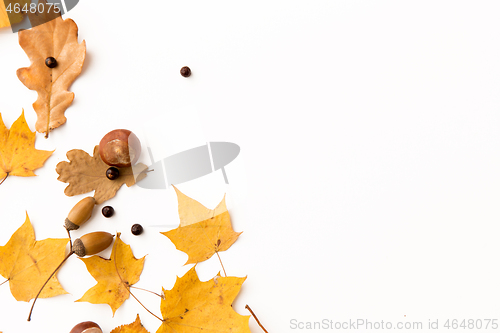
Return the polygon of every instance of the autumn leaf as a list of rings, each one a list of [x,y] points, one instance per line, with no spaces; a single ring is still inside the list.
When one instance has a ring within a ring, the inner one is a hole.
[[[19,13],[15,13],[14,6],[17,3],[21,9],[26,5],[30,5],[30,0],[2,0],[0,3],[0,28],[8,27],[11,26],[11,23],[14,24],[21,22],[24,16],[22,11],[19,11]],[[11,12],[7,14],[6,8],[6,4],[8,7],[10,3]]]
[[[35,132],[31,132],[26,122],[23,111],[21,115],[12,125],[10,129],[7,129],[0,114],[0,182],[10,175],[15,176],[20,176],[24,177],[35,176],[34,170],[41,167],[53,151],[38,150],[34,148],[35,140]]]
[[[70,86],[81,72],[86,53],[85,41],[78,43],[78,28],[74,21],[70,19],[63,20],[58,13],[53,20],[44,16],[55,14],[47,11],[43,13],[29,14],[32,25],[38,21],[47,22],[19,32],[19,43],[31,61],[30,67],[17,69],[17,76],[24,85],[31,90],[37,91],[38,97],[33,107],[37,115],[36,130],[48,136],[49,132],[66,122],[65,112],[74,99],[74,93],[68,91]],[[45,63],[48,56],[56,59],[58,65],[50,69]]]
[[[232,229],[230,217],[226,207],[225,197],[214,210],[210,210],[198,202],[188,197],[174,187],[178,197],[178,204],[180,220],[179,228],[166,232],[161,233],[168,237],[174,244],[178,250],[185,252],[188,256],[187,264],[200,262],[208,259],[216,253],[227,250],[237,239],[241,232],[237,233]]]
[[[5,246],[0,246],[0,274],[9,281],[10,289],[12,294],[16,300],[27,302],[36,296],[41,287],[62,261],[65,257],[65,250],[69,239],[47,239],[36,242],[34,230],[27,214],[25,223],[13,234]],[[55,274],[43,290],[39,297],[46,298],[68,293],[59,284]]]
[[[217,215],[221,214],[227,211],[225,200],[225,196],[216,208],[212,210],[207,208],[197,201],[187,196],[180,191],[174,186],[173,187],[176,192],[178,200],[178,210],[180,221],[180,226],[186,226],[200,222],[213,217]]]
[[[250,333],[249,324],[249,316],[240,315],[233,310],[232,304],[246,278],[230,277],[223,277],[217,276],[207,282],[201,282],[198,277],[194,266],[182,277],[177,279],[172,290],[163,290],[165,298],[161,300],[161,311],[164,321],[156,333],[181,333],[204,332],[217,332]]]
[[[139,315],[137,315],[135,322],[132,323],[127,325],[123,325],[115,328],[109,333],[150,333],[143,326],[140,320]]]
[[[89,302],[95,304],[107,304],[111,307],[114,316],[116,311],[130,296],[129,287],[138,282],[143,268],[145,258],[137,259],[135,258],[129,245],[125,244],[120,238],[120,233],[118,233],[109,260],[98,256],[94,256],[87,258],[80,258],[85,264],[90,274],[95,278],[98,283],[84,294],[77,302]]]
[[[98,205],[114,197],[122,185],[125,184],[129,187],[142,179],[146,176],[145,170],[148,169],[146,165],[139,163],[132,167],[124,168],[118,168],[120,176],[116,180],[111,180],[106,177],[106,170],[110,167],[100,159],[98,146],[96,146],[92,157],[84,151],[79,149],[71,150],[66,154],[70,162],[63,161],[57,164],[56,170],[59,175],[58,180],[69,184],[64,191],[67,196],[72,196],[89,192],[95,190],[94,197]]]

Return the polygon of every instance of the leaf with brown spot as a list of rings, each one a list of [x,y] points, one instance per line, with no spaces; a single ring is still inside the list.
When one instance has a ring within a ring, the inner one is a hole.
[[[77,302],[89,302],[95,304],[108,304],[111,308],[114,316],[117,309],[128,299],[130,294],[129,287],[139,281],[140,275],[143,269],[145,257],[136,260],[129,245],[125,244],[120,238],[120,233],[118,233],[111,254],[110,259],[106,259],[99,256],[94,256],[87,258],[80,258],[85,264],[90,274],[95,278],[98,283],[84,294]]]
[[[17,75],[20,80],[28,89],[37,91],[38,97],[33,106],[37,115],[36,130],[41,133],[45,133],[48,138],[48,133],[66,122],[65,112],[74,99],[74,93],[67,91],[81,72],[86,53],[85,41],[78,43],[78,28],[74,21],[70,19],[63,20],[59,14],[49,13],[41,13],[29,14],[30,20],[36,21],[42,19],[44,23],[27,30],[19,31],[19,43],[31,61],[31,66],[17,70]],[[47,57],[54,57],[57,61],[57,67],[50,68],[44,64]],[[49,20],[48,16],[55,15],[55,19]]]
[[[132,323],[127,325],[123,325],[115,328],[109,333],[150,333],[143,326],[140,320],[139,315],[137,315],[135,322]]]
[[[34,131],[32,133],[27,124],[24,115],[23,111],[21,115],[13,124],[10,129],[7,129],[0,114],[0,182],[10,175],[25,177],[36,176],[33,170],[40,168],[51,155],[54,151],[47,151],[34,149],[36,136]]]
[[[106,170],[110,167],[100,159],[98,146],[96,146],[92,157],[84,151],[77,149],[71,150],[66,154],[70,162],[63,161],[57,164],[56,170],[59,175],[58,180],[69,184],[64,191],[67,196],[72,196],[89,192],[95,190],[94,196],[97,205],[102,203],[115,196],[120,187],[125,184],[129,187],[133,185],[145,177],[147,166],[141,163],[136,164],[132,167],[124,168],[118,168],[120,175],[117,179],[111,180],[106,177]]]
[[[232,304],[246,278],[230,277],[223,277],[217,276],[207,282],[201,282],[198,277],[194,266],[182,277],[177,279],[172,290],[164,290],[165,298],[161,300],[161,311],[164,321],[156,333],[181,333],[204,332],[217,332],[250,333],[249,324],[249,316],[240,315],[233,310]]]
[[[237,239],[241,233],[235,232],[232,228],[229,212],[227,210],[224,197],[215,210],[210,210],[197,201],[188,197],[174,187],[177,193],[180,219],[180,223],[179,227],[170,231],[161,233],[166,236],[173,242],[177,249],[186,253],[189,257],[186,264],[197,263],[208,259],[218,252],[227,250]]]
[[[36,242],[34,231],[31,223],[27,214],[25,222],[11,237],[5,246],[0,246],[0,274],[9,281],[10,289],[12,294],[16,300],[27,302],[36,296],[43,284],[65,258],[65,250],[69,239],[47,239]],[[46,298],[55,296],[67,293],[59,283],[55,275],[53,275],[39,297]]]

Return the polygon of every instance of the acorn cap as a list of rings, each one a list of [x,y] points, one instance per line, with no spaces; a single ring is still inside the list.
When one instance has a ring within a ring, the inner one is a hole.
[[[75,230],[79,228],[85,222],[90,219],[95,203],[95,197],[86,197],[78,202],[71,210],[68,215],[65,221],[65,228],[68,230]]]
[[[86,253],[85,247],[81,239],[75,239],[77,240],[73,241],[73,249],[72,247],[73,252],[79,256],[79,257],[83,257],[87,254]]]
[[[94,232],[92,233],[86,234],[81,237],[82,238],[76,239],[73,243],[72,251],[80,257],[87,255],[92,255],[100,252],[106,249],[112,243],[114,235],[106,232]]]

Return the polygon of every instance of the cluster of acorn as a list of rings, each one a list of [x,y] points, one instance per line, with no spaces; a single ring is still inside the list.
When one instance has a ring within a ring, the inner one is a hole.
[[[140,140],[131,131],[124,129],[119,129],[110,132],[105,135],[100,142],[99,147],[100,158],[111,167],[106,170],[106,177],[111,180],[116,180],[119,176],[119,168],[129,167],[136,162],[139,157],[141,150]],[[112,243],[113,235],[106,232],[94,232],[85,235],[73,242],[72,251],[79,256],[92,255],[102,251]],[[84,223],[90,219],[96,200],[92,197],[86,197],[77,203],[70,211],[65,221],[65,228],[69,231],[78,229]],[[101,213],[108,218],[114,215],[114,209],[110,206],[104,206]],[[142,233],[142,225],[134,224],[131,231],[134,235],[138,235]]]
[[[106,171],[106,176],[111,180],[115,179],[119,177],[119,170],[116,168],[129,167],[136,162],[140,154],[141,148],[139,139],[129,130],[119,129],[110,132],[104,136],[99,145],[99,152],[102,160],[111,167]],[[80,257],[97,254],[110,246],[113,241],[114,235],[107,232],[100,231],[86,234],[70,243],[71,247],[71,251],[56,270],[52,273],[40,290],[33,303],[28,319],[29,322],[36,301],[46,284],[57,270],[73,253]],[[79,229],[84,223],[90,219],[96,202],[94,197],[86,197],[78,202],[70,211],[65,221],[64,226],[70,235],[70,231]],[[102,333],[102,331],[97,323],[89,322],[84,322],[75,326],[70,333]],[[102,210],[102,214],[106,217],[111,217],[114,213],[114,209],[110,206],[105,206]],[[137,235],[142,234],[142,226],[135,224],[132,228],[132,234]]]

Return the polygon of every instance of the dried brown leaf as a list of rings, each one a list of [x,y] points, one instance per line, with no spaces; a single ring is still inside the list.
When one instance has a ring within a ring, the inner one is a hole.
[[[29,14],[32,24],[39,20],[47,22],[27,30],[19,31],[19,43],[30,59],[31,65],[26,68],[17,69],[17,76],[28,89],[37,91],[38,97],[33,107],[37,115],[36,130],[48,136],[49,131],[53,130],[66,122],[65,112],[74,99],[74,93],[68,91],[70,86],[81,72],[86,53],[85,41],[78,43],[78,28],[74,21],[70,19],[63,20],[59,14],[46,13],[37,15]],[[57,67],[50,68],[44,64],[47,57],[54,57],[57,61]],[[55,19],[49,20],[46,15],[55,15]]]
[[[129,187],[142,179],[146,176],[145,170],[148,169],[146,165],[140,163],[128,168],[118,168],[120,175],[116,180],[109,180],[106,176],[106,170],[110,167],[102,161],[99,154],[99,145],[94,148],[93,156],[91,156],[84,151],[77,149],[71,150],[66,154],[70,162],[63,161],[57,164],[56,170],[59,175],[58,180],[69,184],[64,191],[67,196],[72,196],[89,192],[95,190],[94,197],[96,200],[96,204],[100,204],[113,197],[124,183]]]

